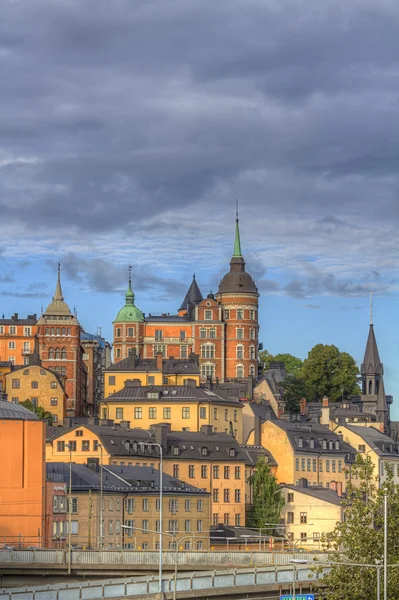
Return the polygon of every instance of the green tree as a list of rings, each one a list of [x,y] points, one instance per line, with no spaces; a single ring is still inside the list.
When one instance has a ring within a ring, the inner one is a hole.
[[[264,350],[259,353],[259,359],[263,367],[264,372],[268,370],[272,361],[284,362],[287,375],[298,375],[303,365],[303,361],[299,358],[292,355],[288,353],[281,353],[274,355],[270,354],[268,350]]]
[[[352,395],[360,393],[360,389],[357,383],[359,376],[359,370],[353,357],[345,352],[341,352],[335,345],[328,345],[318,344],[312,348],[304,362],[300,372],[300,378],[305,381],[307,392],[307,399],[310,401],[317,401],[326,396],[332,401],[338,401],[342,398],[347,398]]]
[[[248,515],[248,526],[258,528],[264,528],[266,523],[279,523],[282,509],[284,504],[284,498],[275,478],[272,474],[269,466],[264,457],[259,457],[256,467],[256,472],[251,476],[250,481],[252,487],[253,503]],[[273,533],[269,530],[268,533]]]
[[[262,372],[266,372],[269,369],[270,363],[274,358],[273,355],[270,354],[268,350],[263,350],[259,352],[258,357],[260,364],[261,362],[262,368]]]
[[[40,419],[47,420],[49,425],[53,424],[52,414],[49,412],[44,410],[44,408],[40,406],[35,407],[31,401],[30,400],[27,400],[20,402],[20,405],[23,406],[32,412],[34,412]]]
[[[293,413],[299,412],[300,406],[300,400],[303,398],[307,398],[307,391],[305,383],[302,379],[293,375],[287,375],[286,379],[280,384],[284,391],[283,395],[283,399],[285,402],[285,408],[286,412]]]
[[[342,563],[347,562],[373,565],[381,563],[383,555],[383,518],[384,490],[388,497],[388,564],[399,564],[399,486],[394,483],[393,471],[389,466],[383,488],[378,488],[378,477],[374,476],[371,457],[364,458],[359,454],[352,468],[352,481],[356,481],[356,485],[347,484],[347,496],[342,503],[342,508],[345,513],[345,520],[341,520],[329,536],[322,535],[322,547],[328,554],[328,561]],[[362,600],[376,597],[377,585],[377,569],[373,567],[356,567],[346,566],[333,564],[329,573],[323,575],[322,566],[314,567],[314,571],[320,575],[319,586],[323,586],[322,597],[328,600]],[[399,585],[399,568],[388,568],[388,600],[397,600]]]

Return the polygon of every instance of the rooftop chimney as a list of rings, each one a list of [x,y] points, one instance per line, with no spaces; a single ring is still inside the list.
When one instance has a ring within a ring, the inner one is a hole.
[[[306,400],[305,398],[301,398],[300,403],[300,413],[301,415],[305,415],[306,413]]]
[[[168,423],[158,423],[151,428],[154,435],[154,438],[157,443],[160,444],[164,452],[166,452],[167,448],[168,434],[171,430],[171,425]]]
[[[161,352],[158,352],[156,355],[156,368],[161,371],[162,371],[163,361],[163,356]]]
[[[141,380],[136,378],[134,379],[129,379],[125,380],[124,384],[126,388],[139,387],[141,386]]]
[[[323,425],[329,425],[330,416],[330,412],[329,403],[328,397],[324,396],[322,400],[321,418],[320,423]]]
[[[125,420],[121,420],[123,421],[120,421],[120,426],[126,428],[126,429],[130,429],[130,421]]]

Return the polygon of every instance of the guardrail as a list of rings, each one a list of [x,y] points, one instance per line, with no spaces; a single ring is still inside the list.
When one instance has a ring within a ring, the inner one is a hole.
[[[208,550],[210,551],[178,551],[177,556],[178,565],[201,566],[230,566],[242,567],[246,566],[287,565],[295,555],[291,553],[251,552],[224,552]],[[157,565],[159,560],[159,553],[155,551],[96,551],[72,550],[71,555],[71,565],[137,565]],[[0,550],[0,565],[22,564],[27,565],[66,565],[68,561],[68,551],[64,550]],[[176,560],[176,551],[163,551],[163,565],[168,566],[174,565]],[[322,553],[300,553],[301,559],[312,561],[315,557],[320,561],[326,560],[327,555]]]
[[[150,578],[120,578],[87,582],[18,588],[0,590],[0,600],[97,600],[105,598],[122,598],[154,594],[158,593],[158,578],[154,576]],[[292,584],[293,571],[291,566],[276,566],[250,569],[237,569],[229,571],[196,572],[178,575],[176,591],[199,591],[224,588],[227,594],[234,588],[267,585],[280,585],[286,589]],[[307,583],[307,588],[315,578],[309,567],[297,567],[296,572],[297,583]],[[162,578],[163,593],[172,593],[174,588],[174,581],[173,576]]]

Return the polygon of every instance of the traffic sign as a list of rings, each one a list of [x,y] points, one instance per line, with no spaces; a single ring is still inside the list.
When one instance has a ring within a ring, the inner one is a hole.
[[[295,600],[315,600],[315,598],[314,594],[296,594],[295,596]],[[280,595],[280,600],[293,600],[293,595],[282,595],[281,597]]]

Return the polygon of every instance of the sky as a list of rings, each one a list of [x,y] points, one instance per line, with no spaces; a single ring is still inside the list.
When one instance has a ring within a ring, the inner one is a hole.
[[[195,273],[203,294],[215,291],[233,252],[235,201],[239,199],[242,248],[249,272],[254,276],[260,292],[260,340],[271,353],[288,352],[304,358],[315,343],[334,344],[361,363],[368,332],[370,290],[373,294],[375,332],[385,370],[385,390],[395,396],[393,416],[399,420],[398,258],[399,186],[399,2],[391,0],[128,0],[0,0],[0,315],[39,313],[53,297],[58,259],[61,263],[64,296],[86,330],[112,337],[112,321],[124,301],[128,264],[132,265],[136,303],[145,313],[176,312]]]

